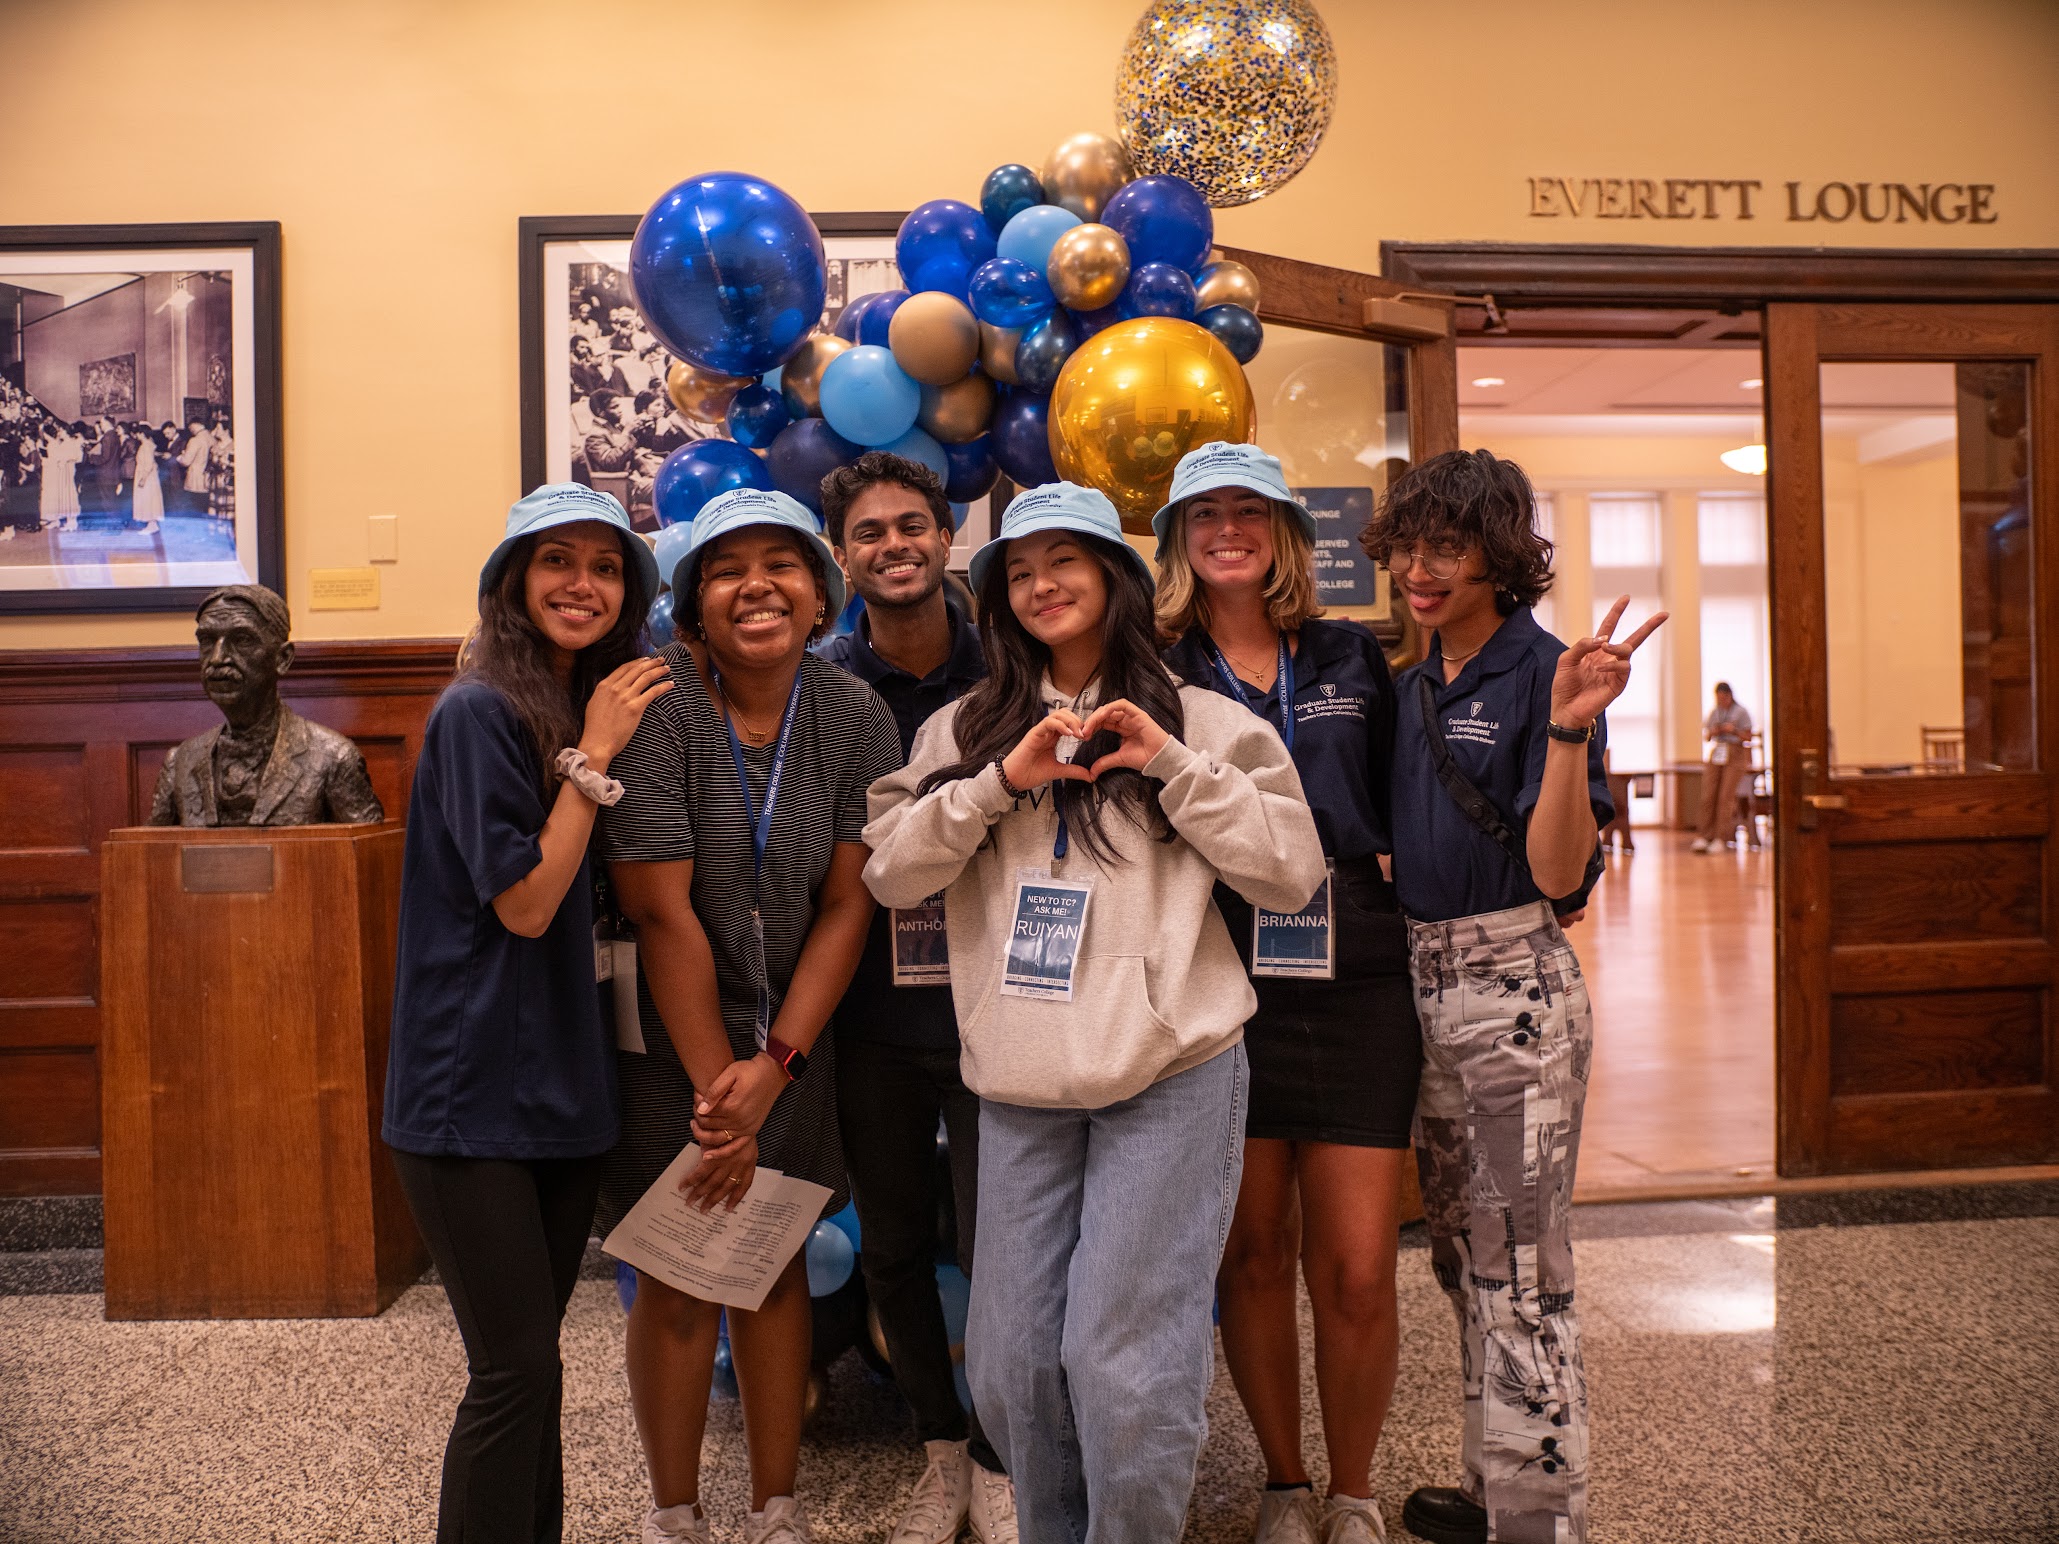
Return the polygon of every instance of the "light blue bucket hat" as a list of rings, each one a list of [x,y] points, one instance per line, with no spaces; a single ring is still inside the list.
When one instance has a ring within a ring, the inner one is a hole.
[[[511,551],[521,539],[555,527],[589,520],[611,525],[623,534],[625,548],[644,578],[646,591],[654,599],[660,584],[657,562],[647,542],[636,533],[621,503],[611,495],[578,483],[544,484],[518,500],[508,511],[504,537],[487,559],[480,573],[479,592],[482,596],[500,581]]]
[[[1127,553],[1148,582],[1153,577],[1148,562],[1124,539],[1119,513],[1106,495],[1095,489],[1062,481],[1037,486],[1017,495],[1004,512],[999,532],[973,554],[968,566],[970,584],[976,595],[982,591],[992,564],[1001,558],[1010,540],[1044,531],[1066,530],[1103,538]]]
[[[1216,441],[1189,452],[1177,463],[1166,503],[1153,517],[1152,528],[1158,540],[1157,556],[1162,562],[1177,507],[1185,500],[1199,494],[1229,487],[1245,488],[1285,505],[1295,516],[1305,535],[1313,542],[1316,531],[1314,518],[1288,487],[1280,460],[1255,445]]]
[[[821,564],[826,590],[825,598],[826,616],[833,620],[841,613],[847,597],[844,576],[815,516],[797,500],[777,490],[737,489],[717,495],[706,503],[692,520],[690,540],[668,579],[676,596],[691,588],[692,576],[702,550],[714,539],[733,531],[756,525],[771,525],[792,529],[810,542]]]

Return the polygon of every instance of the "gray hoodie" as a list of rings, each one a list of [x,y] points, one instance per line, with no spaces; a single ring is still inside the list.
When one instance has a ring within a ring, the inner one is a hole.
[[[870,789],[866,883],[884,906],[912,906],[943,889],[965,1082],[982,1097],[1022,1106],[1093,1109],[1113,1105],[1236,1045],[1257,1000],[1210,892],[1219,878],[1260,907],[1291,911],[1306,904],[1325,877],[1325,859],[1293,762],[1270,724],[1217,693],[1183,686],[1184,738],[1171,740],[1147,766],[1175,839],[1159,842],[1116,814],[1103,823],[1110,844],[1126,861],[1102,865],[1077,840],[1054,862],[1055,808],[1048,786],[1013,800],[992,766],[916,797],[925,775],[958,760],[954,702],[922,727],[907,767],[880,780]],[[998,992],[1021,869],[1094,880],[1070,1001],[1032,1000]],[[1048,707],[1072,704],[1044,683]]]

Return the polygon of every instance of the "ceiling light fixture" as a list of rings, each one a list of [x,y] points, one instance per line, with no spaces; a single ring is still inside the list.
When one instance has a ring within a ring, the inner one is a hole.
[[[1739,381],[1740,389],[1751,390],[1757,390],[1763,387],[1763,379],[1759,377],[1754,377]]]
[[[1736,472],[1763,477],[1767,468],[1767,447],[1762,444],[1750,444],[1721,453],[1719,458],[1725,466]]]
[[[1470,384],[1478,388],[1487,388],[1498,387],[1506,384],[1505,378],[1493,376],[1483,376],[1472,380]]]

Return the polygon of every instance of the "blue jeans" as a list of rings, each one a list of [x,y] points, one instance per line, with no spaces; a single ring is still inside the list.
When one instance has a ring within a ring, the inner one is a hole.
[[[1249,1067],[1241,1044],[1122,1103],[1096,1110],[1029,1108],[982,1100],[980,1117],[979,1242],[967,1337],[968,1377],[988,1435],[1015,1482],[1022,1544],[1167,1544],[1181,1535],[1206,1431],[1205,1402],[1214,1370],[1213,1288],[1241,1177]]]

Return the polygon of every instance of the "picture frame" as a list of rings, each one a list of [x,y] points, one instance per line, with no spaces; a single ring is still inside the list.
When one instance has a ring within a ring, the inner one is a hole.
[[[0,227],[0,613],[191,612],[211,589],[238,582],[284,589],[280,291],[281,226],[275,221]]]

